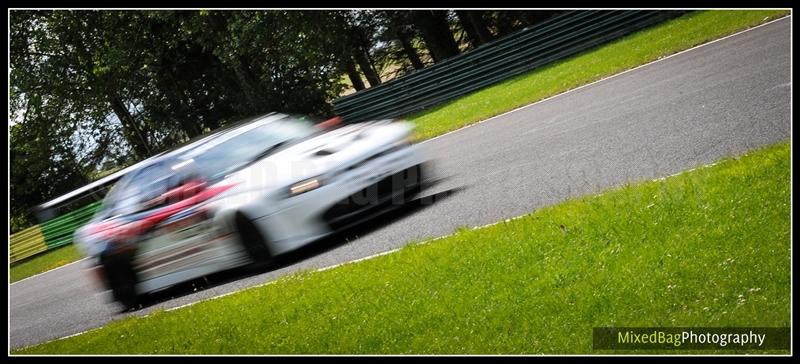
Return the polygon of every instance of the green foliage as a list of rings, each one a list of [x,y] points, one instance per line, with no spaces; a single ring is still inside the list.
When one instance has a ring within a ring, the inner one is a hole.
[[[341,90],[340,50],[344,32],[333,29],[322,12],[269,11],[42,11],[16,10],[11,12],[10,86],[11,122],[11,200],[15,226],[23,227],[32,221],[29,211],[33,206],[85,184],[100,166],[127,165],[238,119],[267,111],[276,111],[327,116],[331,110],[330,102]]]
[[[298,273],[268,284],[170,312],[157,311],[146,317],[130,317],[80,335],[15,351],[11,354],[517,354],[599,354],[592,350],[592,328],[604,326],[739,326],[790,326],[790,247],[790,148],[788,142],[669,178],[622,187],[597,195],[573,199],[508,222],[479,229],[463,229],[450,236],[424,244],[412,244],[395,253],[319,272]],[[688,351],[646,351],[637,354],[684,354]],[[704,354],[732,354],[736,350],[700,351]]]

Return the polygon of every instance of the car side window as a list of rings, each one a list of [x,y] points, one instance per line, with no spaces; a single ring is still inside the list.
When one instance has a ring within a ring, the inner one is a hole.
[[[133,175],[126,179],[116,192],[110,211],[110,216],[129,214],[138,211],[142,203],[159,195],[164,192],[168,184],[167,180],[170,176],[169,169],[164,162],[157,162],[138,171]]]

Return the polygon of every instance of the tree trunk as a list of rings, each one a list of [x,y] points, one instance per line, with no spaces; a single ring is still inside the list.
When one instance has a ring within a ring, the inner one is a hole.
[[[379,76],[372,66],[369,58],[365,50],[357,50],[355,53],[355,57],[358,64],[367,79],[367,80],[371,87],[379,85],[381,81]]]
[[[481,44],[490,42],[494,38],[483,18],[483,11],[466,11],[470,23],[475,30],[479,39],[483,43]]]
[[[227,38],[228,30],[228,20],[225,12],[216,11],[209,18],[211,26],[211,30],[216,33],[218,43],[215,45],[218,49],[216,53],[219,61],[223,64],[232,68],[238,84],[248,104],[251,108],[250,112],[257,112],[260,106],[254,84],[256,83],[250,73],[242,56],[238,55],[235,49],[231,49]]]
[[[420,10],[411,12],[415,27],[419,30],[432,57],[435,63],[443,60],[459,54],[459,50],[448,24],[446,11]]]
[[[413,67],[417,70],[422,69],[425,67],[411,41],[411,37],[407,33],[400,31],[396,33],[396,35],[401,44],[406,55],[411,62]]]
[[[117,96],[109,92],[107,96],[112,109],[123,125],[123,128],[126,139],[131,145],[136,156],[141,159],[149,156],[152,150],[137,123],[126,106],[124,104]]]
[[[179,118],[179,124],[181,125],[181,129],[186,135],[189,139],[193,138],[202,134],[201,126],[199,125],[199,121],[193,119]]]
[[[110,134],[101,135],[101,139],[96,141],[97,147],[91,154],[85,157],[78,162],[79,165],[84,166],[90,167],[93,171],[96,167],[104,157],[110,145]]]
[[[233,59],[231,61],[235,76],[246,99],[251,108],[251,112],[255,112],[259,110],[259,104],[255,89],[249,77],[249,72],[245,68],[246,66],[239,59]]]
[[[470,15],[468,11],[462,10],[455,10],[457,16],[462,27],[466,33],[470,43],[474,48],[476,48],[485,42],[479,35],[477,30],[473,23]]]
[[[112,109],[122,124],[124,137],[131,146],[135,155],[141,159],[150,155],[150,146],[141,130],[125,104],[120,99],[117,93],[119,88],[114,84],[115,79],[110,79],[106,77],[99,78],[95,75],[93,67],[94,61],[94,56],[92,52],[85,44],[81,37],[77,36],[74,41],[78,55],[78,66],[83,69],[87,78],[100,89],[101,95],[105,95]]]
[[[345,61],[345,68],[348,76],[355,90],[358,91],[365,89],[365,86],[361,78],[351,57],[347,57],[349,58]]]

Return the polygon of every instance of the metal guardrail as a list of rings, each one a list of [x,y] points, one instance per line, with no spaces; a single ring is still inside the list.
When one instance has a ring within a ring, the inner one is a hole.
[[[10,262],[13,263],[35,255],[47,251],[47,245],[45,244],[44,237],[38,224],[10,236]]]
[[[100,206],[102,202],[98,201],[81,208],[47,221],[41,224],[41,228],[48,250],[72,243],[74,232],[88,221],[94,214]]]
[[[29,228],[10,236],[10,262],[14,263],[47,251],[72,243],[74,232],[88,221],[100,207],[102,201],[97,201],[81,208]]]
[[[419,71],[338,99],[334,101],[334,111],[346,122],[356,122],[365,120],[405,116],[512,77],[567,57],[663,21],[686,13],[686,11],[653,11],[633,10],[619,11],[595,10],[591,11],[570,11],[487,44],[469,52],[451,58]]]

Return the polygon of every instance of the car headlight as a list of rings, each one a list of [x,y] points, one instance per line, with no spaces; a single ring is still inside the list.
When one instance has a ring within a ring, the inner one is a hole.
[[[290,196],[295,196],[315,189],[321,186],[321,182],[320,182],[319,178],[312,178],[296,183],[289,188]]]

